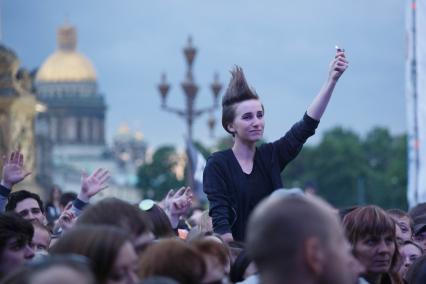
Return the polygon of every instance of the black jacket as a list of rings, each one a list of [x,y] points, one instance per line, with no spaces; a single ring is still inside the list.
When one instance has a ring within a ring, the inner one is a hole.
[[[260,200],[269,195],[272,191],[283,187],[280,174],[286,165],[297,156],[306,140],[314,134],[319,122],[311,118],[306,113],[302,120],[293,125],[291,129],[280,139],[272,143],[264,144],[257,148],[255,153],[253,169],[252,173],[248,175],[243,172],[238,162],[231,149],[214,153],[208,158],[203,177],[203,187],[204,191],[207,195],[210,205],[210,215],[212,218],[214,231],[219,234],[223,234],[231,232],[235,240],[243,241],[245,236],[245,229],[249,215]]]

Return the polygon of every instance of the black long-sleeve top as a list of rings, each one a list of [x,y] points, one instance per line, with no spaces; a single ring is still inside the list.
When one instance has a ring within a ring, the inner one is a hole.
[[[314,134],[319,122],[311,118],[305,113],[303,119],[293,125],[289,131],[280,139],[272,143],[264,144],[256,148],[252,172],[249,174],[244,173],[231,149],[221,151],[214,153],[208,158],[203,177],[203,185],[204,191],[207,195],[210,205],[210,211],[209,213],[212,218],[214,231],[219,234],[232,233],[234,240],[244,241],[245,237],[245,230],[248,220],[249,215],[256,205],[265,197],[275,190],[283,187],[280,174],[287,164],[297,156],[306,140]]]

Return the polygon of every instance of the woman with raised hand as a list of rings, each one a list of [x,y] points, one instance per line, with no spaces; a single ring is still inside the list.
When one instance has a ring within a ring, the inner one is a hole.
[[[330,99],[336,83],[348,66],[344,51],[338,48],[335,57],[331,64],[328,78],[300,121],[293,125],[291,129],[281,138],[274,142],[256,147],[256,143],[262,139],[265,125],[264,116],[264,107],[255,91],[248,86],[242,69],[238,66],[231,72],[232,77],[222,101],[222,127],[234,137],[234,143],[231,149],[214,153],[209,157],[204,172],[203,185],[210,204],[210,215],[213,221],[214,231],[222,236],[227,241],[237,240],[244,241],[245,230],[249,215],[258,202],[275,190],[283,187],[280,174],[287,164],[297,156],[306,140],[313,135]]]

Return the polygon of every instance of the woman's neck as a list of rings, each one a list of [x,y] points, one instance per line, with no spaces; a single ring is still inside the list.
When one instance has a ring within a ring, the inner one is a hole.
[[[253,161],[256,149],[256,147],[255,143],[243,143],[239,140],[235,140],[235,142],[232,148],[232,150],[234,154],[237,158],[239,160],[249,161]]]

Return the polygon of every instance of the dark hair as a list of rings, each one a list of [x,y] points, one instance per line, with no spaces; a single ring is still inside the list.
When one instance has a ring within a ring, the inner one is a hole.
[[[140,258],[139,275],[143,280],[146,278],[159,275],[169,277],[181,283],[190,284],[200,284],[206,271],[206,267],[202,256],[197,250],[188,244],[178,239],[163,239],[147,248]]]
[[[45,213],[43,203],[39,195],[28,191],[26,190],[18,190],[20,191],[13,192],[9,195],[7,204],[6,205],[6,211],[14,211],[18,203],[28,198],[31,198],[37,201],[39,208],[43,214]]]
[[[5,247],[8,241],[12,239],[16,239],[18,246],[22,247],[30,243],[33,237],[34,231],[33,225],[29,221],[24,219],[15,212],[8,212],[0,214],[0,255],[2,254]]]
[[[255,91],[249,87],[245,78],[244,73],[241,67],[235,66],[231,73],[232,77],[229,83],[226,91],[222,99],[222,126],[228,133],[233,134],[228,128],[229,124],[232,123],[235,117],[235,104],[240,103],[240,102],[253,99],[258,100],[259,98]]]
[[[66,192],[62,194],[60,198],[59,203],[62,207],[66,207],[68,204],[70,202],[76,199],[77,198],[77,194],[73,192]]]
[[[409,210],[408,215],[414,220],[418,217],[426,214],[426,203],[420,203],[418,204]]]
[[[65,234],[53,245],[49,251],[52,255],[75,254],[81,255],[87,257],[91,262],[93,271],[99,283],[104,283],[109,275],[120,250],[125,243],[130,240],[129,235],[118,228],[110,226],[92,226],[94,225],[89,226],[79,225],[81,226],[76,226]]]
[[[156,204],[153,204],[153,205],[150,209],[145,211],[147,215],[150,219],[152,223],[153,227],[152,231],[156,238],[172,237],[176,236],[175,232],[174,232],[170,221],[168,217],[162,208]]]
[[[398,263],[400,255],[396,241],[396,224],[393,218],[380,207],[372,205],[360,207],[347,214],[343,219],[343,225],[345,229],[346,235],[350,243],[354,246],[360,240],[369,236],[381,236],[385,234],[389,234],[392,235],[395,249],[392,259],[390,271],[392,271]],[[366,267],[367,271],[368,267]]]
[[[343,225],[345,229],[348,240],[353,246],[359,240],[366,237],[370,235],[379,236],[384,234],[389,233],[395,238],[395,223],[391,216],[388,215],[384,210],[377,206],[370,205],[357,208],[346,215],[343,219]]]
[[[240,282],[244,280],[244,274],[252,260],[249,256],[246,251],[242,250],[240,253],[237,257],[234,262],[231,266],[230,275],[230,279],[232,283]]]
[[[115,198],[104,198],[104,199],[84,210],[83,212],[77,221],[77,225],[81,224],[92,225],[110,225],[118,227],[127,231],[131,236],[137,236],[151,231],[152,226],[151,222],[146,213],[134,206],[122,200]]]

